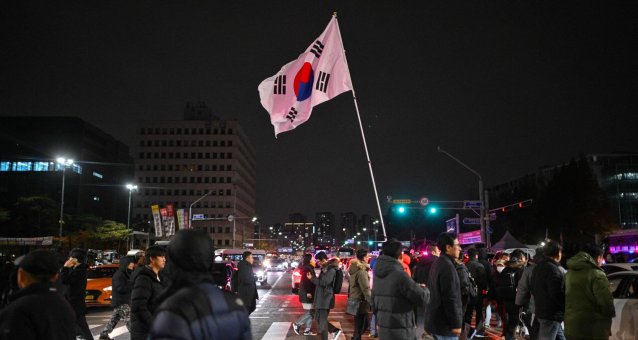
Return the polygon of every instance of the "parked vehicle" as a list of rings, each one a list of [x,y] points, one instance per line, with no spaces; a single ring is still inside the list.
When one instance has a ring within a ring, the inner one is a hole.
[[[111,301],[112,281],[112,277],[119,268],[119,264],[111,264],[109,265],[93,266],[88,269],[87,276],[87,282],[85,300],[87,307],[104,306],[109,306]]]
[[[612,319],[612,333],[610,339],[617,340],[634,339],[637,331],[638,323],[638,271],[622,271],[608,275],[608,279],[610,284],[610,289],[612,293],[616,313],[616,317]]]
[[[222,290],[231,291],[231,280],[233,273],[236,269],[231,262],[213,262],[212,273],[213,279],[216,285]]]
[[[638,264],[630,263],[606,263],[608,264],[603,264],[601,267],[606,274],[609,275],[613,273],[624,271],[638,271]]]

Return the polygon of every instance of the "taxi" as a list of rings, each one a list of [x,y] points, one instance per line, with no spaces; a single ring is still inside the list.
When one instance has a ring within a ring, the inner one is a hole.
[[[90,267],[87,273],[87,282],[85,300],[87,307],[110,306],[112,286],[112,277],[119,268],[119,264],[111,264],[107,265],[95,266]]]

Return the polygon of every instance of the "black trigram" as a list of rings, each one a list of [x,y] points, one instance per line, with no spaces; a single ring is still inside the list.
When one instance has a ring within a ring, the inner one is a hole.
[[[289,119],[291,123],[293,123],[295,119],[298,114],[297,110],[293,107],[292,106],[289,112],[286,116],[286,119]]]
[[[281,94],[285,95],[286,93],[286,75],[280,75],[275,78],[273,92],[273,94]]]
[[[328,74],[322,71],[320,71],[319,75],[316,82],[316,89],[325,93],[327,89],[330,76],[330,74]]]
[[[321,42],[317,40],[310,51],[312,53],[318,58],[320,57],[323,50],[324,46]]]

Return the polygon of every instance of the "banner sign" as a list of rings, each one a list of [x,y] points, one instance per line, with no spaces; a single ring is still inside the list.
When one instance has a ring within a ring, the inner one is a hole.
[[[167,221],[166,223],[167,227],[166,236],[171,236],[175,234],[175,215],[174,208],[173,204],[167,204],[166,211],[167,209]]]
[[[52,235],[47,237],[43,237],[23,238],[0,238],[0,245],[38,245],[47,246],[53,244],[53,239]]]
[[[160,215],[160,210],[158,205],[152,205],[151,207],[153,216],[155,233],[156,237],[162,237],[162,221]]]
[[[475,230],[475,231],[464,233],[459,233],[458,236],[459,243],[462,245],[467,244],[481,243],[481,231],[479,230]]]

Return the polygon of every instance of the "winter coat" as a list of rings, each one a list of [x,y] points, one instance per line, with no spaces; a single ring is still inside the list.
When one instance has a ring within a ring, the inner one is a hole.
[[[478,294],[481,295],[483,291],[488,289],[487,276],[485,268],[476,258],[471,258],[465,265],[477,285],[478,289]]]
[[[519,262],[512,263],[508,262],[507,266],[499,273],[495,272],[494,288],[496,295],[500,300],[514,302],[516,297],[518,283],[524,271],[523,263]]]
[[[428,321],[426,328],[429,333],[444,336],[455,336],[451,329],[461,328],[463,316],[461,296],[460,281],[455,266],[454,260],[446,254],[442,254],[433,265],[431,269],[428,284],[431,296],[427,309]]]
[[[41,339],[62,340],[74,340],[76,336],[76,318],[73,309],[70,304],[62,295],[57,292],[52,283],[45,282],[43,283],[34,283],[16,292],[12,297],[12,301],[0,314],[0,339],[5,340],[19,339],[24,340],[37,340]]]
[[[516,294],[515,303],[518,306],[526,306],[525,311],[530,314],[534,312],[535,308],[533,295],[531,293],[531,282],[533,269],[535,268],[535,264],[528,264],[524,269],[521,277],[518,283]]]
[[[406,254],[402,254],[402,264],[403,270],[407,273],[409,277],[412,277],[412,273],[410,267],[411,260],[410,256]]]
[[[615,315],[613,299],[609,287],[609,282],[605,274],[590,255],[584,252],[579,252],[567,261],[568,270],[565,281],[565,293],[566,297],[565,310],[565,335],[569,338],[608,339],[611,334],[612,319]]]
[[[377,321],[380,339],[409,339],[411,340],[416,338],[415,327],[415,317],[414,312],[415,308],[424,308],[426,295],[424,289],[411,279],[403,269],[402,264],[399,260],[386,255],[382,255],[378,259],[374,273],[374,286],[372,290],[372,294],[373,310],[377,317]]]
[[[336,271],[339,267],[339,260],[335,258],[331,258],[321,269],[321,272],[318,278],[313,276],[311,280],[316,287],[314,296],[313,307],[315,309],[330,309],[334,308],[334,295],[333,286],[335,279]]]
[[[142,266],[137,268],[131,275],[131,280],[133,286],[131,296],[131,312],[130,316],[131,328],[130,332],[132,340],[139,339],[145,339],[152,323],[152,316],[158,306],[158,298],[163,291],[163,287],[155,273],[149,266]]]
[[[464,263],[455,262],[455,268],[457,272],[459,278],[459,282],[461,295],[462,309],[464,310],[469,301],[469,291],[470,287],[469,272],[467,268]]]
[[[535,298],[535,314],[540,319],[558,321],[564,321],[565,303],[565,280],[564,275],[557,262],[550,258],[546,258],[536,265],[532,273],[532,293]]]
[[[128,265],[133,261],[132,257],[125,256],[120,260],[119,267],[118,271],[113,275],[112,282],[112,289],[111,306],[116,307],[126,304],[131,304],[131,298],[132,284],[130,280],[131,275],[132,271],[128,269]]]
[[[359,314],[363,314],[368,312],[370,308],[372,300],[371,299],[369,268],[368,264],[362,262],[357,260],[351,260],[349,271],[350,276],[349,283],[349,298],[363,301],[360,306],[359,310]]]
[[[252,339],[249,319],[241,301],[237,296],[221,290],[211,282],[183,288],[162,302],[158,308],[150,330],[148,339],[214,339],[237,340],[248,340]]]
[[[256,283],[256,278],[253,272],[253,266],[245,260],[241,260],[238,265],[237,278],[238,285],[237,290],[237,294],[241,299],[243,301],[244,305],[249,312],[253,311],[256,304],[256,300],[258,299],[258,295]]]
[[[74,267],[63,267],[60,271],[60,282],[63,284],[68,286],[65,296],[71,305],[77,317],[86,315],[86,306],[85,302],[88,266],[83,263],[81,263]]]
[[[313,267],[309,264],[301,267],[301,276],[299,288],[298,292],[299,298],[300,303],[312,303],[314,299],[314,295],[316,287],[312,280],[307,278],[306,273],[310,273],[316,279],[316,274]],[[310,293],[312,297],[310,299],[306,294]]]
[[[421,257],[421,258],[415,266],[413,273],[413,278],[417,283],[422,284],[427,284],[430,270],[431,266],[439,257],[432,255],[428,256]]]

